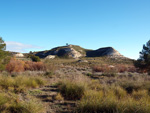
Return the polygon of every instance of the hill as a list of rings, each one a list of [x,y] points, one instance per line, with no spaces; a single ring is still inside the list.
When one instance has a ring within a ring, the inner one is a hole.
[[[40,58],[44,58],[50,55],[55,55],[59,57],[72,58],[88,57],[98,57],[107,56],[113,58],[127,58],[125,57],[118,52],[118,51],[111,47],[100,48],[96,50],[92,50],[86,49],[76,45],[68,45],[66,46],[62,46],[56,47],[50,50],[41,51],[37,52],[34,52],[33,54],[40,57]]]

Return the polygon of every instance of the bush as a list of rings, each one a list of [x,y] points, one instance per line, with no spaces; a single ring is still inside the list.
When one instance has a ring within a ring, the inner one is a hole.
[[[40,62],[40,58],[37,56],[33,55],[30,57],[33,62]]]
[[[81,101],[78,102],[77,108],[77,112],[82,113],[116,113],[117,111],[116,107],[117,105],[117,100],[115,96],[110,94],[105,97],[103,92],[101,91],[95,91],[89,90],[91,91],[87,91],[81,100]]]
[[[126,95],[126,93],[121,89],[119,87],[118,91],[120,90],[121,92],[123,91],[123,93],[121,93],[118,95],[118,92],[116,95],[116,91],[114,90],[109,90],[107,93],[102,91],[96,91],[90,90],[86,92],[82,99],[78,102],[77,107],[77,112],[80,113],[149,113],[150,111],[150,97],[144,96],[141,98],[140,98],[137,100],[131,96]],[[141,92],[140,94],[136,94],[141,96]],[[118,98],[119,95],[120,98]],[[134,95],[135,97],[135,94]]]
[[[24,66],[25,62],[20,60],[18,60],[14,58],[12,58],[8,64],[6,66],[6,70],[11,73],[14,72],[20,72],[24,71]]]
[[[149,99],[148,95],[148,91],[146,90],[140,90],[138,91],[133,91],[132,96],[135,100],[139,100],[143,98],[144,96],[144,98],[148,97]]]
[[[124,81],[126,82],[121,82],[120,85],[122,87],[127,91],[127,93],[131,94],[134,90],[137,91],[141,89],[142,89],[143,85],[143,83],[141,82],[138,83],[135,81],[136,82],[132,81]]]
[[[9,95],[5,93],[0,93],[0,112],[5,113],[40,113],[44,111],[43,106],[40,102],[33,98],[31,98],[25,101],[25,100],[20,99],[20,97],[12,93],[9,93]]]
[[[82,98],[82,97],[84,94],[85,90],[85,86],[83,84],[70,82],[71,81],[65,81],[67,82],[63,82],[59,83],[59,89],[61,94],[65,99],[72,100],[77,100],[81,98]]]
[[[104,72],[108,73],[111,72],[115,73],[120,72],[118,73],[131,72],[136,72],[137,70],[134,66],[130,65],[120,64],[118,64],[114,66],[109,65],[111,66],[107,65],[97,65],[92,67],[92,70],[95,72]]]
[[[46,71],[46,65],[41,62],[36,62],[26,61],[24,67],[25,70],[28,71],[26,70],[35,71]]]
[[[45,81],[44,79],[40,77],[36,77],[22,76],[13,77],[7,76],[1,76],[0,79],[0,88],[2,89],[9,90],[13,92],[18,93],[23,92],[30,88],[34,88],[39,87],[45,85]]]
[[[105,72],[107,66],[101,66],[95,65],[97,66],[93,66],[92,69],[94,72]]]
[[[6,70],[11,73],[14,72],[18,72],[29,71],[27,70],[32,71],[46,71],[46,65],[41,62],[37,62],[27,61],[18,60],[14,58],[12,58],[8,64],[7,63]]]

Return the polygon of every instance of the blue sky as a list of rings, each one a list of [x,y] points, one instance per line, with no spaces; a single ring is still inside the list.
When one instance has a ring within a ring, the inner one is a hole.
[[[145,44],[150,38],[150,0],[0,0],[0,35],[4,40],[7,44],[7,50],[22,52],[36,51],[43,50],[48,50],[54,47],[58,46],[62,46],[66,44],[66,43],[78,45],[85,48],[92,49],[97,49],[103,47],[112,46],[122,54],[127,57],[136,59],[139,57],[139,53],[142,49],[143,44]]]

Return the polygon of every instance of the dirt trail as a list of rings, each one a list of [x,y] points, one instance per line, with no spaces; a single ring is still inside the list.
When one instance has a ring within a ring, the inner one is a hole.
[[[41,94],[33,95],[37,97],[36,98],[40,99],[44,105],[46,109],[46,113],[72,113],[75,111],[73,110],[75,107],[75,102],[73,101],[65,101],[67,100],[61,101],[55,100],[55,96],[57,95],[58,91],[57,87],[55,87],[51,85],[47,86],[37,89],[42,91],[42,92]]]
[[[36,89],[32,90],[38,90],[42,92],[34,95],[32,95],[41,100],[44,105],[46,109],[46,112],[43,113],[73,113],[76,111],[74,110],[76,107],[76,101],[70,101],[66,100],[60,101],[56,100],[55,97],[59,92],[58,88],[56,86],[52,85],[56,83],[60,80],[63,80],[64,78],[73,77],[75,75],[80,75],[84,72],[86,71],[82,69],[80,69],[80,70],[76,68],[70,67],[64,67],[66,68],[62,68],[57,71],[56,75],[52,78],[48,78],[49,85]]]

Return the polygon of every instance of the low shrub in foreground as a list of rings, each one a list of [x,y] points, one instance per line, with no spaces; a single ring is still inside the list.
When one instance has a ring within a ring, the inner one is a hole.
[[[122,92],[123,93],[119,93],[121,94],[116,93],[115,89],[112,90],[109,90],[107,93],[102,91],[98,91],[90,90],[86,92],[85,93],[81,100],[78,103],[77,108],[77,112],[82,113],[149,113],[150,111],[150,98],[145,91],[144,93],[138,92],[134,92],[134,94],[132,95],[127,95],[121,88]],[[143,96],[140,94],[144,94]],[[120,91],[120,90],[121,89],[117,90]],[[138,97],[138,101],[137,99]]]
[[[41,103],[33,98],[31,98],[28,100],[23,100],[19,98],[22,98],[14,94],[10,93],[8,94],[4,93],[0,93],[0,112],[3,113],[40,113],[44,111],[43,106]]]
[[[70,82],[72,81],[67,81],[65,82],[61,82],[59,85],[59,89],[61,94],[65,99],[72,100],[77,100],[81,98],[82,98],[83,94],[84,96],[85,89],[85,85],[80,83]]]
[[[40,77],[36,77],[22,76],[11,77],[9,76],[0,76],[0,89],[11,90],[11,91],[20,92],[24,92],[26,89],[31,88],[35,88],[41,86],[45,84],[45,80],[44,79]]]
[[[134,90],[137,91],[143,88],[144,88],[143,85],[145,83],[141,82],[133,81],[129,80],[131,81],[122,81],[120,84],[120,86],[124,88],[127,92],[127,93],[131,94]]]

